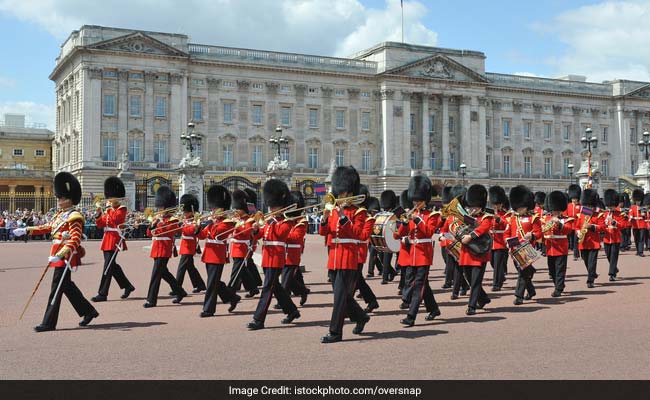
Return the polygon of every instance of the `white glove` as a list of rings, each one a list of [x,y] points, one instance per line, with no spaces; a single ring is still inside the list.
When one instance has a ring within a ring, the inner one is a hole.
[[[62,260],[60,259],[62,258],[60,258],[56,256],[52,256],[48,257],[48,259],[49,264],[50,263],[54,263]]]
[[[13,232],[14,236],[19,237],[23,236],[27,233],[27,229],[25,228],[17,228],[13,230]]]

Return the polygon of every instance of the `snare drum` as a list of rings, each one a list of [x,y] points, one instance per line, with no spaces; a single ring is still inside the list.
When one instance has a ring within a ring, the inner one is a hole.
[[[519,246],[510,252],[515,265],[517,268],[522,270],[532,265],[540,256],[536,249],[527,241],[523,241]]]
[[[370,242],[377,251],[382,252],[388,252],[397,253],[400,249],[400,240],[395,238],[394,234],[396,231],[396,221],[397,217],[391,212],[382,212],[375,215],[375,221],[370,238]]]

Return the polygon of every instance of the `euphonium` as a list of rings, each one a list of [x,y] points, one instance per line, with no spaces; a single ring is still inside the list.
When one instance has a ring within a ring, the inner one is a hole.
[[[471,233],[478,223],[479,222],[466,211],[459,200],[463,196],[459,196],[443,207],[441,211],[442,216],[446,218],[450,216],[454,216],[456,220],[453,225],[455,227],[452,232],[456,239],[460,241],[463,236]],[[488,234],[477,237],[467,244],[467,248],[475,255],[483,255],[492,249],[493,241],[492,235]]]

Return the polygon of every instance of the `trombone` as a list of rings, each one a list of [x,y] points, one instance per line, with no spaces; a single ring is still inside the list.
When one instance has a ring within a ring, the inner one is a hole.
[[[104,211],[108,208],[112,206],[111,202],[117,202],[124,203],[128,205],[130,203],[130,199],[128,197],[112,198],[103,198],[99,196],[95,196],[95,198],[93,199],[95,206],[96,209],[101,209]]]
[[[279,214],[283,214],[283,216],[285,212],[291,212],[296,211],[297,204],[294,203],[288,206],[262,215],[259,211],[251,216],[246,222],[248,222],[252,220],[253,224],[249,227],[237,233],[239,234],[244,233],[256,227],[262,227],[266,222],[266,221]],[[236,223],[234,227],[219,234],[217,238],[223,238],[237,229],[242,225]]]
[[[323,212],[326,210],[331,211],[338,205],[344,203],[348,203],[354,205],[361,205],[365,200],[366,195],[362,194],[338,199],[331,193],[327,193],[324,197],[323,202],[319,205],[313,205],[302,207],[284,211],[285,212],[293,212],[323,207],[313,213],[317,214]],[[295,218],[293,217],[288,217],[285,215],[286,218]]]

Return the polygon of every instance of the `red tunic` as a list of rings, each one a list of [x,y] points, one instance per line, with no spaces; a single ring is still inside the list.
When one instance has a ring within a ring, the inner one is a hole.
[[[449,232],[449,226],[453,221],[453,217],[449,216],[449,217],[445,218],[441,228],[440,227],[439,234],[439,238],[440,246],[442,247],[446,247],[452,243],[448,243],[448,241],[444,236],[444,234]]]
[[[115,250],[121,238],[121,232],[118,227],[125,222],[127,213],[127,207],[122,205],[117,208],[110,207],[100,216],[95,220],[97,227],[104,230],[101,246],[101,251],[111,251]],[[127,250],[126,241],[122,240],[120,252]]]
[[[533,236],[529,241],[531,245],[535,244],[542,236],[541,222],[537,215],[532,215],[529,213],[522,215],[515,214],[509,218],[508,225],[504,234],[506,239],[513,237],[517,237],[521,241],[525,241],[524,237],[527,233],[532,232]]]
[[[152,245],[150,253],[150,258],[172,258],[172,250],[174,246],[174,239],[177,228],[182,224],[177,218],[170,216],[165,216],[162,222],[159,222],[156,227],[150,228],[147,229],[147,236],[152,237]],[[156,231],[156,235],[153,235],[152,230]]]
[[[231,230],[234,226],[234,222],[230,219],[216,218],[211,224],[207,226],[198,234],[198,238],[201,240],[205,239],[205,243],[201,261],[207,264],[225,264],[228,262],[227,247],[227,237],[224,237],[224,232]]]
[[[499,250],[507,248],[504,235],[506,231],[508,224],[508,220],[506,216],[506,211],[500,210],[495,213],[495,218],[493,218],[493,224],[491,232],[493,236],[493,250]]]
[[[301,261],[301,256],[303,252],[304,248],[305,237],[307,232],[307,220],[303,218],[293,225],[287,238],[286,261],[285,260],[286,265],[300,265]]]
[[[239,226],[233,231],[231,240],[230,241],[230,253],[231,257],[236,258],[246,258],[248,255],[251,248],[251,241],[253,234],[252,227],[254,223],[254,219],[250,218],[243,225]]]
[[[286,249],[287,239],[293,226],[293,222],[285,220],[282,216],[278,216],[267,221],[265,225],[259,230],[256,236],[257,239],[263,238],[262,247],[262,268],[284,268],[286,261]]]
[[[50,256],[57,256],[62,259],[57,262],[53,262],[49,264],[50,267],[59,268],[63,268],[66,264],[66,260],[70,259],[70,266],[73,267],[80,265],[80,258],[77,252],[81,246],[81,242],[83,233],[83,228],[85,220],[82,214],[72,208],[70,209],[61,211],[47,224],[32,229],[32,234],[36,231],[44,233],[50,232],[52,236],[52,244],[50,252]]]
[[[184,221],[183,229],[182,227],[181,231],[181,235],[180,248],[179,254],[184,255],[192,255],[196,254],[196,250],[198,242],[198,233],[199,229],[194,222],[195,221],[191,218]]]
[[[431,266],[433,259],[434,247],[432,238],[441,223],[441,216],[439,212],[432,212],[429,210],[424,210],[415,213],[413,218],[406,224],[400,224],[398,231],[399,236],[408,238],[410,246],[407,265],[415,267]]]
[[[491,250],[482,255],[476,255],[469,250],[466,245],[462,244],[458,264],[461,266],[482,266],[491,260]],[[471,233],[472,236],[479,237],[485,235],[489,235],[493,225],[493,217],[490,215],[480,215],[476,217],[478,220],[478,225]]]
[[[546,252],[547,256],[563,256],[568,255],[568,235],[572,233],[574,228],[574,219],[565,216],[558,217],[560,224],[556,224],[552,229],[544,233],[544,237],[546,246]],[[552,219],[553,215],[547,215],[542,218],[544,224]]]
[[[569,217],[574,218],[574,221],[577,221],[578,217],[580,213],[581,209],[582,206],[578,203],[569,202],[567,206],[566,215]],[[575,222],[574,223],[574,229],[576,229]]]
[[[580,231],[584,223],[587,222],[596,226],[592,229],[587,229],[585,238],[579,245],[580,250],[600,249],[600,233],[605,231],[604,219],[601,212],[594,211],[593,215],[589,217],[581,213],[579,215],[575,225],[576,231]]]
[[[619,211],[618,209],[614,211],[607,210],[603,215],[604,225],[605,229],[604,231],[603,242],[609,244],[621,243],[622,239],[621,231],[627,228],[629,224],[625,217],[621,215],[620,209]]]
[[[632,229],[646,229],[645,217],[644,213],[640,211],[640,206],[632,205],[629,212],[631,224]]]
[[[368,255],[369,239],[373,229],[375,221],[375,217],[368,215],[366,222],[365,222],[361,237],[360,236],[358,264],[364,264],[366,261]]]
[[[367,215],[366,211],[355,206],[351,206],[340,209],[334,209],[328,219],[320,225],[319,230],[320,235],[325,236],[331,233],[332,235],[331,245],[328,258],[328,269],[341,270],[356,270],[358,266],[359,239],[362,237]],[[342,215],[347,218],[341,224],[340,217]]]

